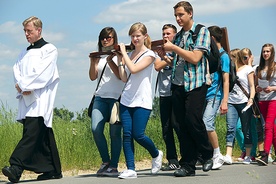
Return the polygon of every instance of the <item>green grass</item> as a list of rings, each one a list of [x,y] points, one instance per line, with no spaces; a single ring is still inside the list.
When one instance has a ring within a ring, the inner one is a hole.
[[[61,160],[63,170],[76,170],[97,169],[101,163],[101,159],[92,136],[91,130],[90,119],[87,118],[82,121],[76,120],[70,121],[66,121],[60,118],[54,118],[53,124],[53,128]],[[8,160],[18,142],[21,138],[22,134],[22,124],[15,122],[16,113],[9,110],[2,104],[2,108],[0,110],[0,164],[1,169],[4,165],[9,165]],[[149,122],[146,131],[146,135],[151,138],[157,147],[165,152],[165,145],[162,137],[161,124],[159,118],[152,118]],[[222,153],[225,154],[226,147],[225,146],[225,141],[226,129],[225,116],[219,116],[217,119],[217,131],[220,143],[220,148]],[[142,147],[135,142],[135,160],[140,161],[146,159],[151,159],[150,154]],[[235,146],[233,154],[235,156],[239,156],[240,152],[238,146]],[[124,156],[122,150],[120,159],[120,163],[125,163]],[[109,130],[109,126],[106,126],[105,131],[105,135],[108,135]],[[107,142],[110,142],[109,137]]]

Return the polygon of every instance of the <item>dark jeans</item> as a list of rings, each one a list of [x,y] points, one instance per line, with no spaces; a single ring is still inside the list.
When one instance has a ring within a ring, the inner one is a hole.
[[[160,106],[160,113],[162,128],[162,133],[163,139],[165,143],[166,147],[166,157],[169,162],[172,161],[178,161],[177,153],[176,148],[174,136],[174,130],[179,140],[179,127],[177,123],[176,124],[175,119],[172,112],[172,96],[163,97],[161,95],[159,100]]]
[[[172,92],[173,112],[175,116],[176,121],[179,125],[180,129],[180,132],[181,158],[179,162],[180,165],[190,171],[195,171],[196,169],[195,165],[198,158],[198,154],[202,154],[202,159],[205,160],[212,158],[213,154],[213,149],[209,141],[205,125],[203,121],[203,113],[204,103],[206,96],[208,86],[204,85],[189,92],[185,92],[183,86],[177,86],[172,84]]]

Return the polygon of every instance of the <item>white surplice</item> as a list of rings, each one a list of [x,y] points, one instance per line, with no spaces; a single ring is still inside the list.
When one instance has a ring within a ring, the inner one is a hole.
[[[54,45],[48,43],[40,48],[35,48],[28,50],[24,50],[20,55],[18,60],[15,64],[13,68],[15,83],[17,83],[23,92],[26,91],[31,91],[31,95],[24,95],[18,92],[16,97],[19,101],[18,108],[18,113],[17,120],[20,121],[26,117],[38,117],[40,116],[44,118],[44,122],[47,127],[52,127],[53,110],[54,102],[59,81],[59,76],[57,66],[57,58],[58,54],[57,49]]]

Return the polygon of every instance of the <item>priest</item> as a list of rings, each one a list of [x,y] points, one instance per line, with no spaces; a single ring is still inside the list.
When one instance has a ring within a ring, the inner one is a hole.
[[[9,161],[10,165],[2,168],[2,172],[11,182],[15,183],[19,182],[21,175],[25,169],[37,173],[41,173],[37,178],[38,180],[57,179],[62,178],[61,165],[52,127],[53,110],[54,102],[59,81],[59,76],[57,66],[57,58],[58,54],[57,49],[54,45],[45,41],[41,36],[42,30],[42,21],[38,18],[33,16],[28,18],[23,22],[24,32],[27,40],[30,44],[30,46],[23,50],[13,68],[15,87],[17,93],[16,97],[18,100],[18,111],[17,120],[23,124],[23,135],[12,154]]]

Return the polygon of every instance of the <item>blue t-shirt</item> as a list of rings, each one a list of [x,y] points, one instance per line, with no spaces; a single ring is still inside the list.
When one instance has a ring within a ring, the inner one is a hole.
[[[212,83],[211,85],[208,89],[206,97],[207,100],[214,98],[216,94],[217,88],[219,84],[220,83],[221,83],[217,93],[216,100],[221,100],[223,97],[223,85],[222,80],[223,82],[222,75],[221,76],[220,72],[216,72],[212,74],[211,75]],[[230,72],[230,59],[227,53],[225,51],[225,53],[221,55],[221,67],[223,72],[228,73]],[[222,48],[218,51],[221,53],[225,50]]]

